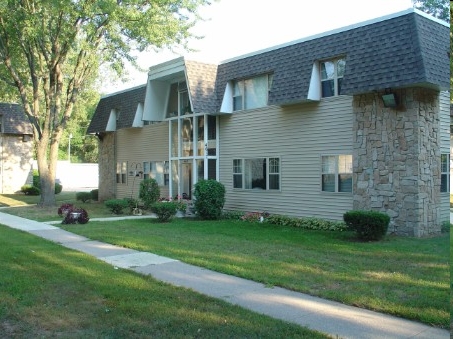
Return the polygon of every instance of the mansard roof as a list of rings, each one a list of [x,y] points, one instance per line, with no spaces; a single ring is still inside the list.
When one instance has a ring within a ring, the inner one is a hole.
[[[144,86],[108,96],[101,99],[87,133],[105,131],[111,110],[118,109],[120,113],[117,129],[132,126],[134,113],[138,102],[144,102],[146,94],[148,103],[154,100],[162,100],[162,84],[183,78],[187,80],[193,111],[197,113],[218,114],[220,109],[227,84],[231,81],[250,78],[262,74],[273,74],[273,80],[268,99],[268,105],[287,105],[310,100],[309,91],[315,65],[321,61],[339,57],[345,58],[346,64],[342,85],[342,94],[349,95],[379,91],[389,88],[420,87],[427,87],[439,90],[449,90],[450,84],[449,51],[450,45],[448,24],[414,9],[410,9],[405,11],[303,39],[224,61],[218,64],[208,64],[179,58],[150,68],[148,84],[155,82],[155,97],[150,95],[153,90],[148,85],[147,94]],[[145,114],[150,120],[155,116],[147,111],[152,107],[145,104]],[[162,110],[161,104],[158,110]]]
[[[350,95],[392,88],[412,86],[426,86],[445,90],[449,89],[449,26],[418,11],[412,9],[394,15],[381,18],[292,43],[266,51],[220,64],[218,68],[217,85],[217,107],[218,107],[228,81],[266,73],[273,73],[273,82],[269,97],[269,105],[276,105],[302,101],[307,99],[313,65],[317,61],[329,59],[340,56],[345,57],[346,65],[342,86],[342,94]]]
[[[138,103],[143,103],[145,99],[146,85],[142,85],[137,87],[102,97],[98,104],[87,131],[88,134],[92,134],[106,131],[108,120],[113,109],[118,112],[118,119],[116,123],[116,129],[132,127]]]
[[[6,134],[15,134],[24,135],[22,134],[33,135],[33,129],[27,117],[22,108],[19,104],[7,103],[0,103],[0,116],[2,116],[2,132]]]

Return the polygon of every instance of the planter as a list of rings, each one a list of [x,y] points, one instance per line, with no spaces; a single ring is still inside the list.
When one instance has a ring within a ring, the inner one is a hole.
[[[141,216],[142,214],[142,210],[139,208],[133,208],[132,213],[134,215],[136,215]]]

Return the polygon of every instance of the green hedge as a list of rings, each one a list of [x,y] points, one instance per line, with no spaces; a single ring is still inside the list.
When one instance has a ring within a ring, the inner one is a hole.
[[[336,221],[332,221],[310,217],[301,218],[291,217],[280,215],[270,215],[264,219],[264,221],[274,225],[283,226],[287,226],[305,229],[314,230],[342,231],[347,230],[347,226],[342,222]]]
[[[118,214],[122,214],[125,212],[123,211],[125,208],[129,208],[129,201],[124,199],[111,199],[105,201],[104,204],[109,210],[115,214],[120,215]]]
[[[178,208],[178,203],[176,202],[165,201],[161,202],[157,202],[153,204],[150,206],[150,210],[157,215],[158,220],[162,222],[165,222],[171,219],[177,212]]]
[[[390,217],[386,214],[380,212],[372,211],[349,211],[344,214],[343,218],[346,224],[350,230],[355,231],[357,236],[360,240],[369,241],[374,241],[382,239],[387,232],[390,221]]]
[[[76,195],[76,200],[79,201],[83,201],[81,202],[85,203],[91,200],[92,199],[92,195],[91,192],[77,192]]]
[[[222,215],[222,211],[225,201],[225,193],[226,191],[224,185],[216,180],[211,179],[209,180],[202,180],[196,183],[194,187],[194,194],[195,200],[194,204],[195,214],[203,219],[219,219]]]

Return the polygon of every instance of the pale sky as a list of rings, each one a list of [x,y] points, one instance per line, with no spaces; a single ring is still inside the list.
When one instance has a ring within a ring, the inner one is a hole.
[[[317,0],[313,1],[289,0],[220,0],[203,9],[199,12],[207,21],[198,23],[193,30],[195,34],[205,36],[200,40],[189,41],[189,46],[199,52],[180,54],[193,59],[209,62],[216,62],[307,37],[401,11],[412,8],[412,0]],[[102,88],[105,94],[119,91],[146,83],[147,77],[147,72],[139,72],[131,69],[127,82],[118,81]],[[139,65],[143,68],[147,69],[151,66],[179,57],[179,54],[173,54],[167,51],[163,51],[159,53],[150,52],[141,54],[138,59]]]

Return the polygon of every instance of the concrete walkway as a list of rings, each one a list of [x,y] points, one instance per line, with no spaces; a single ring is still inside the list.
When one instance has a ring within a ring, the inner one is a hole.
[[[419,323],[326,300],[276,287],[268,288],[262,284],[231,276],[186,264],[176,260],[145,252],[141,252],[91,240],[85,237],[71,233],[49,224],[37,222],[3,213],[0,213],[0,223],[19,230],[25,231],[69,248],[89,254],[109,264],[134,271],[174,285],[189,288],[200,293],[227,301],[253,311],[319,331],[332,336],[333,338],[376,339],[389,338],[393,339],[406,338],[446,339],[450,336],[448,331],[432,327]]]

